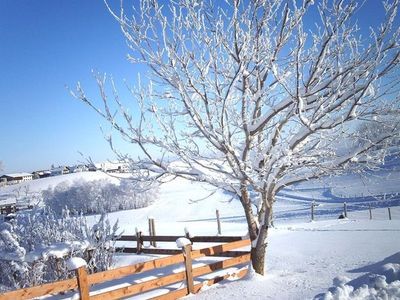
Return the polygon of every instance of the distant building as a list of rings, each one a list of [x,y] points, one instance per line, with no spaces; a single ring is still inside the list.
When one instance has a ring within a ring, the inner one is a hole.
[[[33,174],[27,173],[15,173],[13,174],[6,174],[1,176],[0,179],[0,180],[5,181],[9,184],[16,184],[22,182],[29,181],[33,179]]]
[[[89,164],[85,166],[88,168],[88,171],[97,171],[98,169],[95,164]]]
[[[54,168],[50,170],[51,174],[51,176],[55,176],[59,175],[68,174],[70,173],[70,171],[69,167],[65,166],[59,166],[61,167]]]
[[[125,162],[103,162],[101,163],[96,163],[95,165],[97,169],[103,171],[103,172],[114,173],[128,173],[129,171],[129,164]]]
[[[76,166],[69,167],[71,173],[75,173],[89,171],[89,168],[85,165],[74,165]]]
[[[36,179],[44,178],[52,176],[51,175],[51,171],[47,170],[38,170],[40,171],[35,171],[31,174],[33,174],[33,178]]]

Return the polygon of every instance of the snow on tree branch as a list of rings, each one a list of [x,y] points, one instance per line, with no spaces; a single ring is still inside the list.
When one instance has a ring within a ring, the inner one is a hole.
[[[382,6],[385,16],[377,27],[361,31],[355,20],[360,7],[358,1],[341,1],[331,0],[317,1],[236,1],[225,3],[213,1],[173,1],[165,5],[153,0],[143,0],[128,9],[123,2],[120,7],[114,7],[106,1],[107,8],[119,24],[129,47],[129,62],[146,66],[150,83],[146,89],[140,85],[130,91],[137,104],[134,109],[140,113],[132,116],[113,91],[114,100],[106,97],[107,81],[105,77],[97,80],[102,101],[100,105],[87,96],[79,84],[73,95],[90,106],[101,116],[106,119],[125,140],[139,146],[141,153],[137,159],[131,158],[133,171],[160,181],[167,175],[181,176],[193,180],[203,181],[238,194],[245,210],[251,238],[265,247],[262,225],[269,223],[276,194],[281,188],[293,183],[352,170],[357,172],[379,166],[387,152],[398,153],[399,129],[399,94],[400,30],[397,25],[399,1],[384,2]],[[260,203],[256,209],[256,221],[248,192],[250,188],[259,194]],[[121,113],[123,123],[110,112],[115,109]],[[377,132],[369,129],[379,125],[385,130]],[[313,24],[304,21],[308,18],[314,20]]]

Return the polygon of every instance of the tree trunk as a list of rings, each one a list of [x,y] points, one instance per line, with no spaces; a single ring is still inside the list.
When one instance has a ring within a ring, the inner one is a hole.
[[[264,222],[264,224],[260,224],[258,235],[256,241],[252,241],[251,257],[252,265],[255,272],[259,274],[264,275],[265,261],[265,257],[266,253],[268,232],[272,211],[272,208],[266,208]]]
[[[266,250],[266,243],[265,246],[261,247],[259,247],[251,248],[251,258],[252,266],[256,273],[261,274],[259,275],[264,275],[265,258]]]
[[[272,213],[272,209],[265,204],[262,213],[264,216],[264,222],[260,223],[261,227],[259,228],[252,210],[251,203],[247,187],[243,182],[241,188],[241,193],[240,200],[244,210],[247,222],[250,240],[252,241],[251,256],[252,266],[256,273],[264,275],[265,258],[267,243],[268,230],[271,218]],[[266,194],[262,196],[266,197]]]
[[[250,199],[247,188],[248,187],[243,184],[242,183],[241,189],[241,193],[240,200],[244,210],[248,227],[249,236],[252,242],[253,241],[257,239],[258,232],[258,228],[257,223],[252,210]]]

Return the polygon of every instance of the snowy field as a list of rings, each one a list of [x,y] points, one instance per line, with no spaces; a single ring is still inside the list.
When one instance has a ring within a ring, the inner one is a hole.
[[[232,282],[223,282],[205,290],[197,295],[188,297],[198,299],[379,299],[398,299],[400,295],[400,211],[398,196],[400,191],[399,170],[392,170],[386,176],[377,178],[367,184],[369,190],[359,188],[366,179],[350,175],[321,182],[307,183],[281,192],[276,202],[274,226],[270,231],[266,262],[266,277],[261,277],[250,274],[243,280]],[[149,207],[133,210],[110,213],[109,218],[113,221],[119,220],[120,229],[126,234],[134,234],[136,226],[147,235],[148,217],[155,218],[157,235],[183,235],[185,227],[193,235],[217,235],[215,209],[220,211],[223,235],[246,235],[246,224],[240,203],[229,195],[204,184],[192,183],[179,178],[161,186],[159,200]],[[29,188],[23,188],[24,184],[0,188],[0,199],[4,199],[17,188],[38,192],[66,180],[71,182],[76,181],[101,179],[108,176],[102,173],[88,172],[55,177],[28,182]],[[117,257],[116,266],[126,265],[155,257],[121,255]],[[348,219],[338,220],[338,216],[343,210],[343,201],[348,202]],[[316,202],[314,223],[310,221],[310,209],[312,201]],[[369,219],[368,205],[372,205],[373,220]],[[392,220],[388,220],[388,211],[387,207],[391,207]],[[88,219],[96,219],[95,215]],[[114,182],[119,179],[111,178]]]
[[[311,299],[316,298],[325,299],[369,299],[360,295],[378,295],[376,299],[386,299],[384,294],[391,295],[388,299],[397,299],[400,295],[400,274],[400,206],[391,207],[392,220],[388,220],[388,208],[377,208],[372,210],[373,219],[369,220],[369,210],[348,210],[349,219],[342,220],[336,219],[343,208],[342,203],[330,204],[333,209],[331,213],[326,210],[319,213],[316,207],[316,220],[310,223],[310,202],[316,199],[285,199],[277,200],[275,227],[271,229],[266,262],[266,276],[262,278],[255,276],[250,276],[245,280],[215,285],[193,298],[200,299]],[[129,234],[133,233],[135,225],[147,233],[147,216],[155,217],[157,234],[183,234],[185,226],[193,235],[216,234],[215,209],[220,209],[223,235],[246,235],[246,224],[238,201],[229,201],[229,196],[219,192],[204,200],[196,201],[209,194],[210,190],[204,185],[185,182],[184,180],[177,180],[162,187],[160,201],[148,208],[111,214],[111,218],[120,219],[121,227]],[[121,264],[135,262],[134,256],[131,261],[124,259]],[[368,198],[363,203],[367,208]],[[382,275],[386,276],[386,280],[382,282]],[[376,205],[376,199],[371,202]],[[307,192],[302,191],[303,197]],[[327,293],[331,291],[332,297]]]
[[[98,180],[107,178],[112,182],[116,182],[119,180],[114,177],[108,175],[103,172],[98,171],[96,172],[88,172],[74,173],[38,179],[33,180],[24,182],[18,184],[8,185],[0,187],[0,205],[12,204],[16,202],[16,198],[20,199],[26,197],[34,197],[41,193],[44,190],[54,187],[59,184],[63,182],[72,183],[77,182]]]
[[[281,224],[271,230],[266,262],[266,277],[251,275],[245,279],[226,284],[216,285],[194,297],[198,299],[344,299],[400,299],[400,221],[376,220],[371,221],[364,218],[364,214],[356,213],[352,219],[344,220],[332,220],[298,223],[289,225]],[[385,212],[380,209],[379,213],[382,218]],[[400,217],[400,210],[397,208],[397,216]],[[379,295],[375,298],[371,296],[375,294]],[[392,296],[386,298],[384,294]],[[382,275],[386,276],[384,282]]]

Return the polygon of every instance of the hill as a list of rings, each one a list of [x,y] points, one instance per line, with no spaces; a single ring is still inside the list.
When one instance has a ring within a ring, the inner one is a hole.
[[[363,299],[375,294],[377,299],[383,298],[394,299],[400,296],[400,255],[398,244],[400,237],[400,208],[397,197],[400,190],[398,171],[391,169],[382,177],[371,177],[368,186],[368,194],[358,187],[363,179],[355,175],[347,175],[330,179],[323,182],[308,182],[283,191],[276,201],[274,226],[270,232],[266,263],[266,277],[260,277],[250,274],[245,280],[229,283],[221,283],[197,295],[195,299],[312,299]],[[162,235],[183,235],[185,227],[192,235],[217,235],[215,209],[220,211],[223,235],[246,235],[247,227],[240,203],[229,194],[202,183],[194,183],[181,179],[175,179],[161,186],[159,200],[145,208],[115,212],[109,214],[110,221],[119,221],[120,230],[127,234],[133,234],[136,227],[147,233],[148,217],[154,218],[156,223],[156,233]],[[37,192],[64,181],[84,180],[88,181],[109,177],[105,174],[87,172],[38,180],[27,183],[30,191]],[[154,258],[153,256],[117,255],[116,266],[123,265]],[[338,215],[343,211],[343,200],[348,202],[348,219],[338,220]],[[310,206],[313,201],[317,202],[315,222],[310,222]],[[393,220],[389,221],[386,206],[391,206]],[[373,219],[369,220],[368,204],[373,206]],[[10,192],[15,186],[0,190],[2,196]],[[384,185],[391,187],[384,200],[381,194],[385,192]],[[336,191],[346,189],[348,193],[339,195]],[[95,220],[99,216],[89,216],[88,220]],[[118,181],[114,176],[111,180]]]

